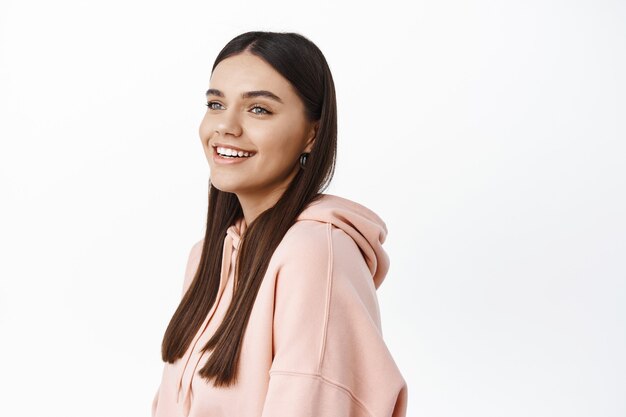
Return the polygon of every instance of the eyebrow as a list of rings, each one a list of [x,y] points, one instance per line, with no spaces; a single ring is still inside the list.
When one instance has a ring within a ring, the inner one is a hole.
[[[271,99],[280,103],[284,102],[277,96],[271,92],[266,90],[256,90],[254,91],[250,91],[242,93],[240,97],[244,98],[265,97]],[[206,92],[206,96],[213,95],[221,97],[225,97],[224,96],[223,92],[217,89],[210,88]]]

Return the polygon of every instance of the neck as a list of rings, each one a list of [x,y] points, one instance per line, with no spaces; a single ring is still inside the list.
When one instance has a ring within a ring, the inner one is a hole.
[[[274,206],[289,186],[298,172],[300,166],[296,165],[290,175],[278,184],[273,184],[270,186],[262,188],[243,190],[235,193],[241,206],[246,224],[249,225],[264,211]]]
[[[282,189],[275,189],[269,192],[252,194],[246,193],[238,193],[237,197],[241,206],[246,224],[250,225],[261,213],[275,205],[282,195],[285,190],[281,188]]]

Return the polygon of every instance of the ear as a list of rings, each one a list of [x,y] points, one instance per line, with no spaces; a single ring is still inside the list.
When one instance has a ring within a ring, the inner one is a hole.
[[[319,127],[319,121],[316,121],[316,122],[312,124],[308,134],[308,136],[304,152],[310,152],[317,136],[317,134]]]

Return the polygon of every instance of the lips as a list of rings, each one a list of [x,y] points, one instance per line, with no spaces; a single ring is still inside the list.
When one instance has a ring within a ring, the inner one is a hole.
[[[214,144],[213,146],[215,153],[221,157],[228,158],[247,158],[255,155],[256,152],[251,151],[239,148],[239,147],[232,146],[220,144]]]

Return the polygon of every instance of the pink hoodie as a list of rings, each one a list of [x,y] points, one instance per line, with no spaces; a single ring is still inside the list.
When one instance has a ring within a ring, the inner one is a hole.
[[[405,417],[407,404],[407,385],[383,340],[376,290],[383,281],[389,266],[388,256],[382,247],[387,232],[385,224],[375,213],[363,206],[341,197],[326,194],[306,208],[286,234],[273,255],[257,296],[244,337],[239,366],[238,384],[227,388],[215,388],[197,374],[209,355],[200,351],[221,322],[232,297],[234,267],[241,235],[247,229],[243,218],[228,229],[224,242],[220,288],[215,303],[184,356],[173,364],[165,363],[161,382],[152,404],[152,417]],[[197,268],[203,244],[203,239],[192,247],[186,268],[183,295],[189,286]]]

